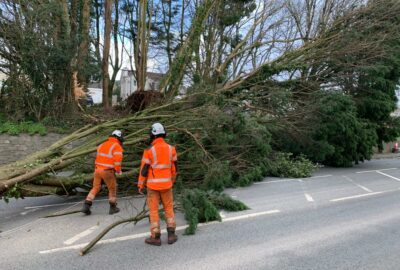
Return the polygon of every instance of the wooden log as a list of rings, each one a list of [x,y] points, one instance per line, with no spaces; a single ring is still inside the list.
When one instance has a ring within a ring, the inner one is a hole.
[[[29,172],[20,176],[4,181],[0,181],[0,194],[1,194],[9,188],[13,186],[18,183],[23,183],[33,179],[35,177],[41,174],[46,172],[56,165],[61,165],[63,161],[60,159],[55,159],[37,168],[36,168]]]
[[[61,187],[49,186],[42,185],[24,184],[20,189],[21,195],[24,197],[37,197],[51,195],[58,195],[65,194],[65,190]]]

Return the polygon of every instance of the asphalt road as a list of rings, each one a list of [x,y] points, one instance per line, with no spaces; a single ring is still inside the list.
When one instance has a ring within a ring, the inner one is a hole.
[[[290,179],[268,178],[249,187],[227,190],[228,193],[246,203],[251,209],[247,211],[232,213],[222,212],[224,221],[201,225],[195,236],[183,236],[185,222],[182,215],[178,213],[179,241],[173,245],[167,245],[164,233],[162,247],[147,246],[143,242],[148,230],[148,224],[146,220],[134,226],[130,224],[118,227],[106,236],[105,240],[84,257],[79,256],[79,249],[105,227],[112,222],[131,215],[135,212],[133,205],[139,208],[144,198],[124,198],[119,201],[123,211],[117,216],[107,216],[107,201],[101,200],[94,204],[92,215],[87,217],[78,214],[48,219],[39,218],[50,213],[81,208],[80,198],[71,198],[67,201],[61,198],[51,197],[19,201],[8,204],[0,203],[0,269],[159,269],[359,269],[400,269],[400,173],[400,161],[395,159],[369,161],[353,168],[343,169],[323,168],[307,179]]]

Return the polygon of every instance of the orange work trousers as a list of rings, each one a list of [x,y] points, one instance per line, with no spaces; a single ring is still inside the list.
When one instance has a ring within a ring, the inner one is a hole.
[[[114,172],[114,170],[101,170],[97,169],[96,171],[95,169],[94,175],[93,186],[88,195],[86,199],[86,200],[91,201],[93,201],[97,193],[100,191],[101,187],[102,181],[104,181],[108,189],[109,202],[112,203],[116,203],[117,197],[116,195],[117,191],[117,185],[116,178]]]
[[[160,232],[159,215],[159,205],[161,200],[164,208],[167,226],[169,228],[175,228],[176,226],[173,205],[173,192],[172,188],[164,190],[154,190],[147,188],[147,203],[149,208],[150,216],[150,230],[152,235]]]

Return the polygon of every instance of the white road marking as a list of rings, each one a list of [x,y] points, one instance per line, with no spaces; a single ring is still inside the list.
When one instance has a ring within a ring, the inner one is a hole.
[[[314,202],[314,200],[311,195],[308,194],[306,193],[304,194],[308,202],[309,201],[310,202]]]
[[[320,176],[315,176],[309,177],[313,179],[318,178],[324,178],[331,177],[334,175],[318,175]]]
[[[280,210],[274,210],[259,212],[231,217],[222,219],[222,222],[229,222],[234,221],[251,218],[260,216],[273,214],[280,213]],[[97,244],[115,243],[116,242],[131,240],[148,236],[150,234],[147,232],[137,234],[114,238],[104,240],[100,240]],[[39,251],[39,254],[49,254],[61,251],[74,250],[80,249],[86,246],[89,243],[82,243],[84,244],[79,244],[71,246],[64,247],[46,250],[42,251]],[[198,224],[198,227],[202,227],[214,224],[222,223],[218,221],[212,221],[214,222],[204,223]],[[181,231],[187,228],[188,224],[183,226],[178,226],[175,231]],[[160,233],[166,233],[166,229],[162,229]]]
[[[238,216],[230,217],[223,219],[222,218],[222,222],[227,222],[234,221],[251,218],[260,216],[273,214],[280,213],[280,210],[276,209],[275,210],[271,210],[267,211],[259,212],[248,214]],[[203,224],[199,224],[200,227],[200,225],[205,226],[209,224],[207,223],[201,223]]]
[[[360,171],[355,173],[359,174],[364,173],[368,173],[380,171],[393,170],[398,169],[396,168],[387,168],[385,169],[372,170]]]
[[[74,243],[84,237],[89,235],[95,231],[95,230],[100,226],[96,225],[80,233],[69,239],[65,241],[64,242],[65,245],[70,245]]]
[[[355,182],[350,178],[347,176],[343,175],[342,177],[343,177],[350,182],[355,185],[366,191],[370,193],[374,192],[373,191],[364,186],[361,185]]]
[[[330,200],[330,202],[344,201],[347,200],[359,198],[364,197],[376,195],[381,194],[386,192],[380,191],[382,192],[377,192],[369,193],[358,195],[346,197],[334,199]]]
[[[25,215],[29,213],[34,212],[40,209],[36,208],[33,208],[35,209],[31,209],[20,213],[20,215],[24,216]]]
[[[32,206],[26,207],[23,209],[30,209],[41,208],[54,207],[68,205],[79,204],[84,202],[83,199],[82,201],[74,202],[65,203],[55,204],[42,205],[38,206]],[[134,198],[131,196],[128,196],[124,197],[118,198],[119,200],[123,199]],[[97,199],[99,200],[95,200],[94,203],[97,202],[104,201],[108,201],[108,199]]]
[[[380,174],[388,177],[397,181],[400,181],[400,179],[390,175],[382,172],[380,171],[375,171]]]
[[[303,182],[303,180],[301,179],[280,179],[282,180],[265,181],[253,183],[254,185],[265,184],[275,183],[286,182],[290,182],[294,181]],[[308,179],[313,179],[324,178],[331,177],[334,175],[322,175],[318,176],[315,176],[307,178]]]

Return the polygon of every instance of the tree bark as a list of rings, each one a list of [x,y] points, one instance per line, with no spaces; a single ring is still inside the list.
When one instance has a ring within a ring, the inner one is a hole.
[[[145,89],[147,73],[147,33],[147,26],[146,22],[147,16],[147,12],[148,0],[140,0],[139,7],[139,14],[137,32],[138,30],[137,37],[138,39],[135,52],[135,64],[136,68],[137,88],[138,91],[144,91]]]
[[[89,59],[89,40],[90,18],[90,10],[91,0],[82,0],[82,5],[80,25],[80,39],[79,44],[77,64],[78,72],[78,83],[86,89],[88,84],[86,75],[84,71],[87,66]]]
[[[114,56],[113,71],[110,82],[109,87],[109,91],[111,98],[114,87],[117,75],[121,67],[122,63],[122,58],[120,61],[119,54],[119,43],[118,39],[119,33],[119,0],[115,0],[115,5],[114,3],[115,9],[115,15],[113,27],[114,50]],[[124,45],[123,43],[122,46]]]
[[[105,3],[105,20],[104,43],[103,55],[102,66],[103,88],[103,106],[105,110],[105,111],[109,111],[110,107],[109,86],[110,79],[108,70],[109,68],[110,43],[111,27],[111,17],[113,0],[106,0]]]

